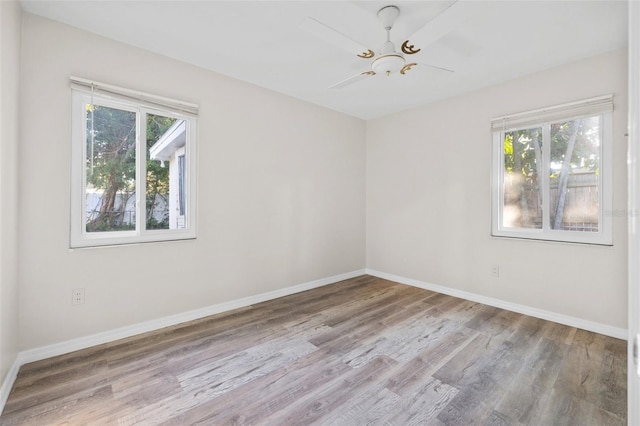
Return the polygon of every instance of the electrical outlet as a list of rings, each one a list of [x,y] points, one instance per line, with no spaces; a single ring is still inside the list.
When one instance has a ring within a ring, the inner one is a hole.
[[[499,265],[491,265],[490,270],[491,276],[495,278],[499,278],[500,274],[500,269]]]
[[[85,288],[77,288],[72,290],[72,305],[80,305],[85,303]]]

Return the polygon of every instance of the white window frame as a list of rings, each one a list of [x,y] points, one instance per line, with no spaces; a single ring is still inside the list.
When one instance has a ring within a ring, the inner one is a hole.
[[[492,236],[587,244],[613,245],[612,235],[613,189],[612,156],[613,134],[612,122],[613,96],[607,95],[570,103],[492,119],[492,211]],[[600,129],[601,135],[599,172],[600,178],[598,216],[598,231],[575,231],[551,229],[549,209],[550,201],[550,179],[548,173],[541,177],[540,188],[542,199],[543,220],[542,229],[503,227],[504,199],[504,144],[505,133],[542,126],[542,170],[550,171],[550,134],[544,127],[553,123],[600,115]]]
[[[93,247],[192,239],[196,238],[196,167],[197,163],[196,148],[197,106],[126,89],[72,77],[72,123],[70,248]],[[135,208],[136,220],[135,230],[99,232],[86,232],[86,143],[87,137],[86,108],[89,103],[129,111],[136,113],[136,190]],[[160,115],[185,120],[186,126],[186,144],[184,148],[186,157],[186,227],[178,229],[146,229],[146,124],[146,114]]]

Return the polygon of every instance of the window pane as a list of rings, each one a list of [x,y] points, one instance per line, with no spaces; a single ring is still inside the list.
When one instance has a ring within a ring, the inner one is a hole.
[[[157,115],[147,114],[147,175],[146,180],[147,198],[146,202],[147,214],[147,229],[176,229],[185,228],[185,195],[182,190],[184,189],[184,161],[186,149],[186,121],[178,119]]]
[[[598,231],[600,145],[600,117],[596,116],[551,124],[550,178],[550,224],[552,229],[578,231]]]
[[[542,165],[541,128],[533,128],[504,133],[503,146],[503,187],[504,191],[503,206],[503,226],[511,228],[533,228],[540,229],[542,225],[541,192],[539,185],[539,178],[540,174],[538,168]]]
[[[136,113],[115,108],[89,104],[86,108],[87,143],[86,156],[86,185],[85,189],[86,209],[86,232],[109,232],[135,229],[136,171]]]

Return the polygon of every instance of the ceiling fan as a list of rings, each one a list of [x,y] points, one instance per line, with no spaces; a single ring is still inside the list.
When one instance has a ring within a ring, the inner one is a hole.
[[[394,5],[387,5],[376,13],[386,33],[386,40],[378,54],[374,51],[364,46],[325,24],[313,18],[309,17],[301,24],[302,28],[315,35],[346,50],[356,54],[358,58],[370,60],[370,69],[350,77],[333,85],[330,89],[336,89],[344,87],[371,76],[378,75],[384,75],[389,76],[397,73],[404,75],[415,66],[424,66],[448,72],[455,72],[450,69],[429,64],[414,62],[411,56],[416,54],[422,50],[416,47],[407,38],[402,44],[398,52],[391,40],[391,31],[397,18],[400,14],[400,9]],[[453,29],[453,25],[462,18],[460,2],[456,1],[437,17],[426,24],[409,38],[421,40],[426,45],[434,42]],[[446,15],[446,19],[441,18]]]

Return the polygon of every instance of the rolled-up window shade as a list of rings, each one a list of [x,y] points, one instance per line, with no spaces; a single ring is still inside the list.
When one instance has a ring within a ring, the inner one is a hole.
[[[129,89],[76,77],[70,77],[71,86],[73,89],[117,99],[129,101],[134,101],[142,105],[152,108],[158,108],[190,116],[197,117],[199,110],[198,105],[186,102],[163,97]]]
[[[498,117],[491,120],[491,126],[492,132],[507,131],[532,127],[547,123],[551,123],[583,117],[596,115],[613,111],[613,94],[588,99],[540,109]]]

